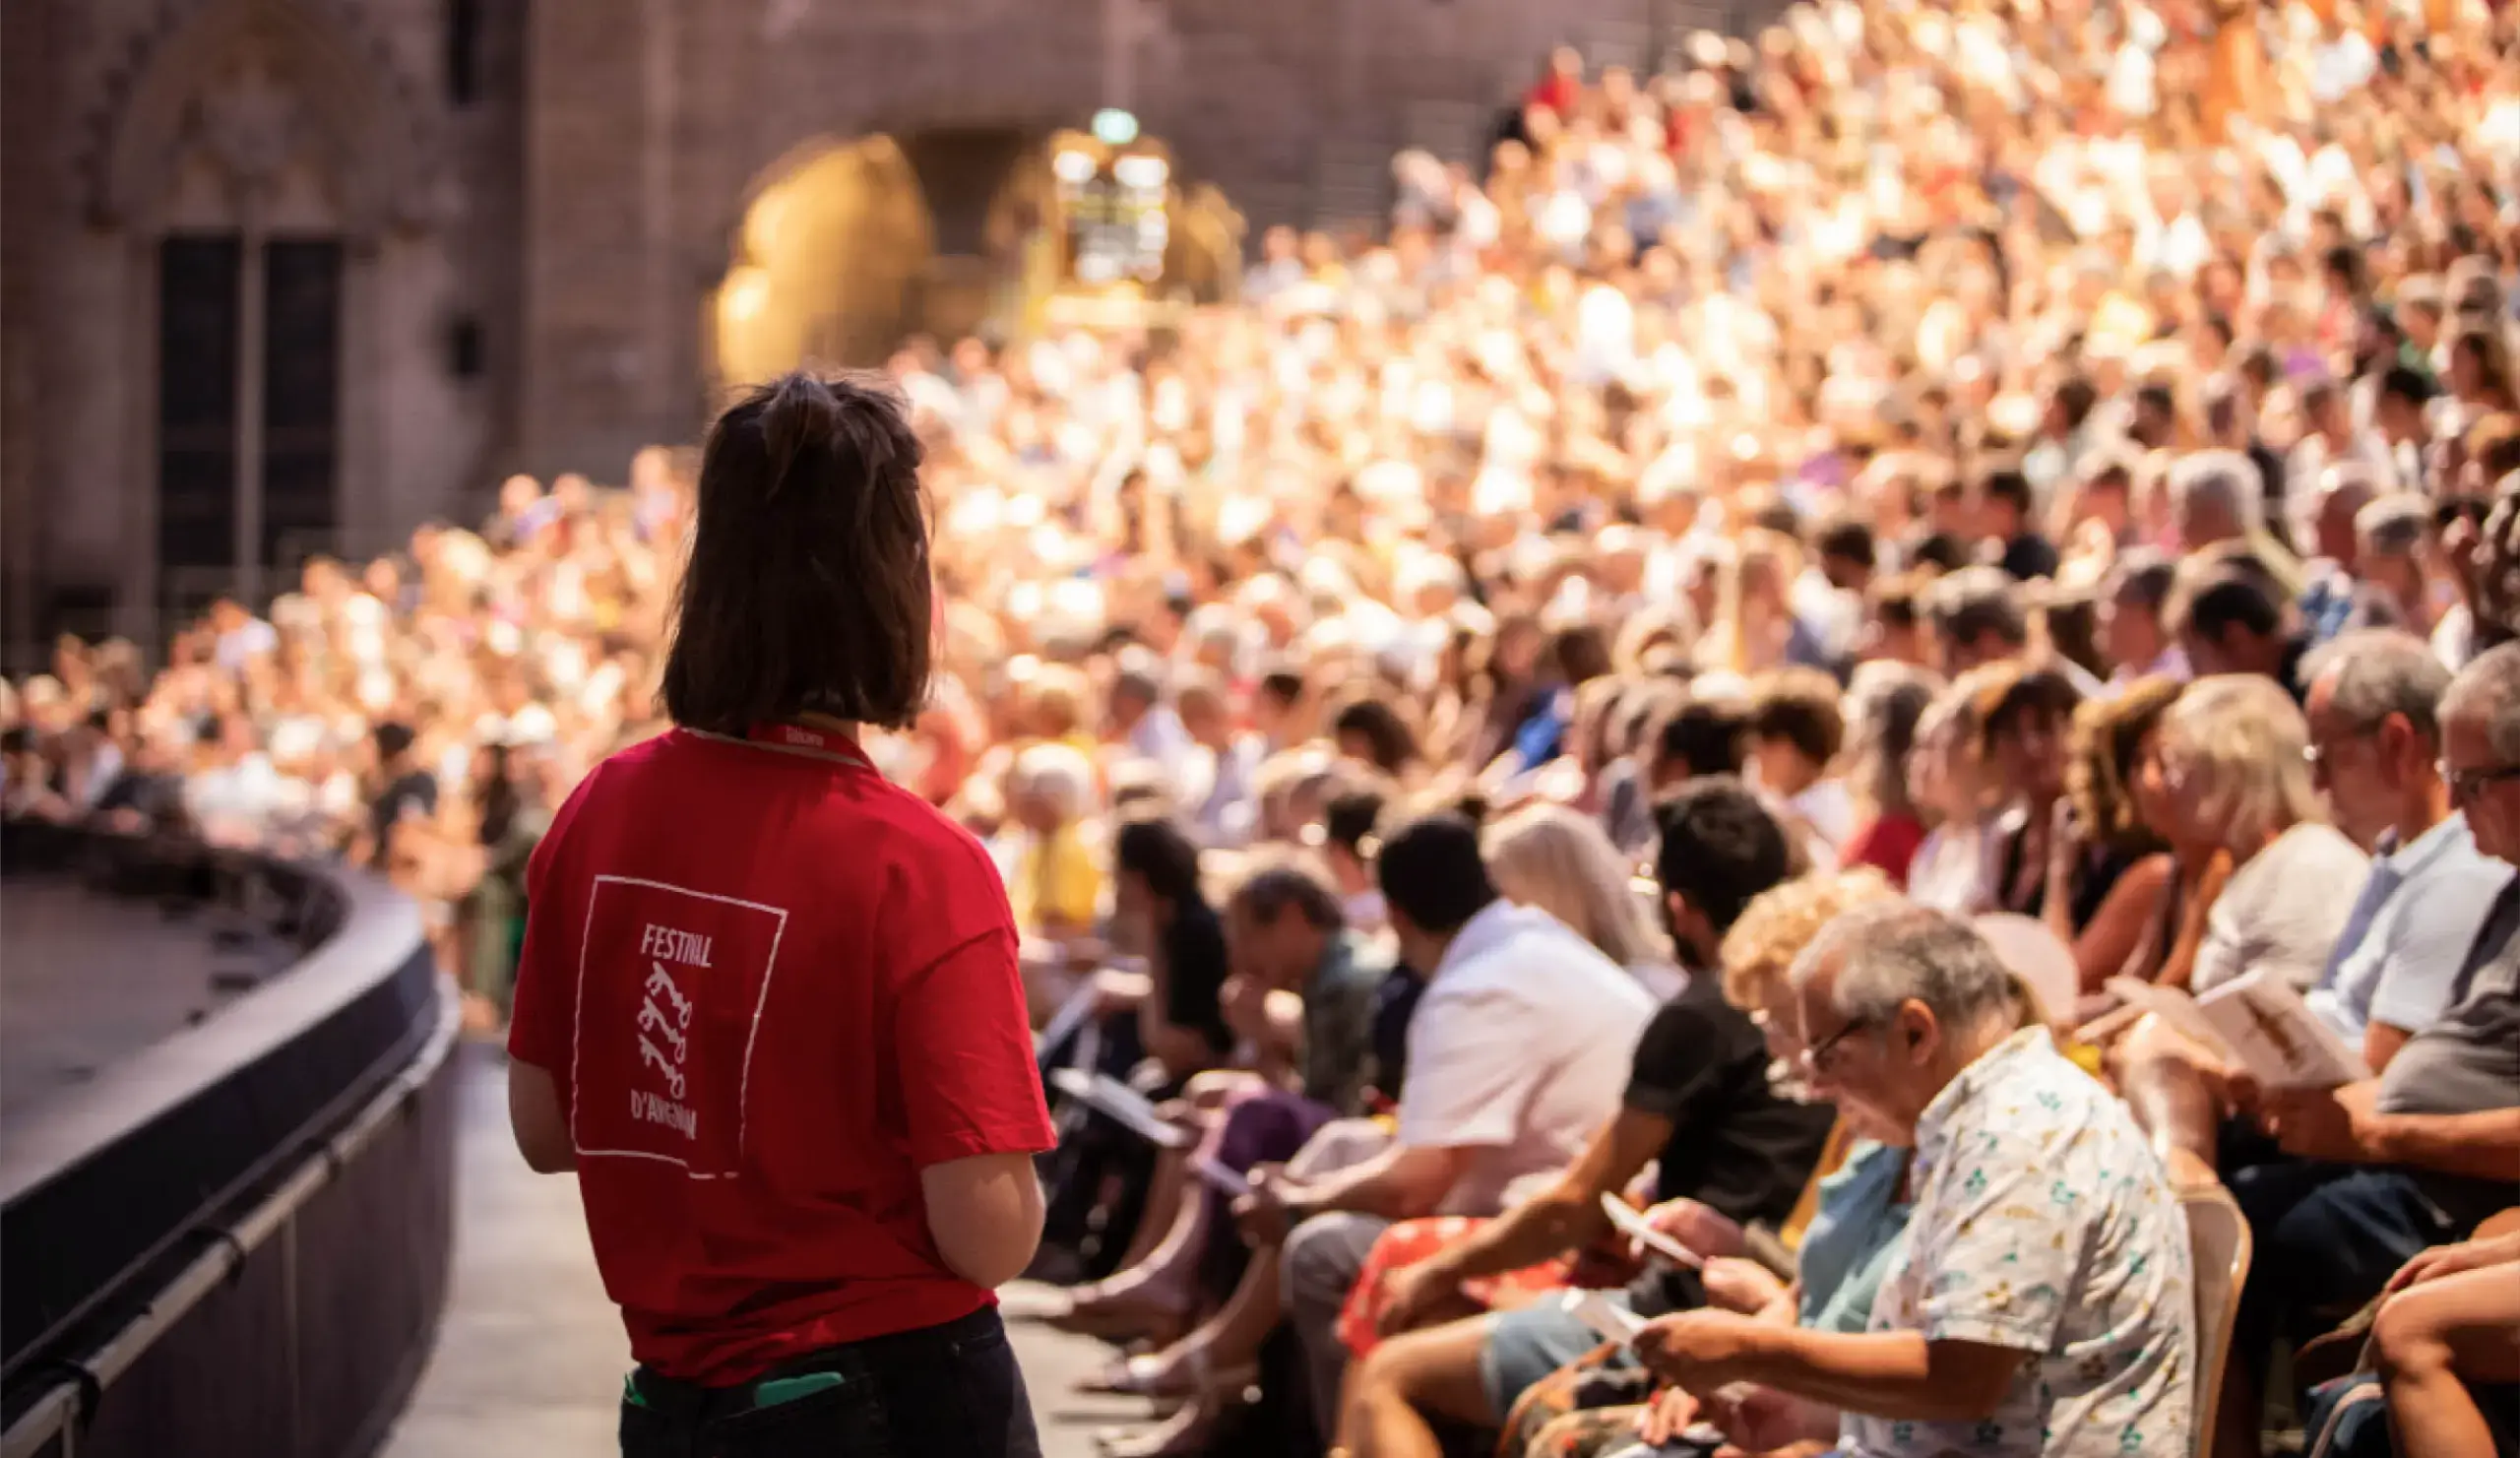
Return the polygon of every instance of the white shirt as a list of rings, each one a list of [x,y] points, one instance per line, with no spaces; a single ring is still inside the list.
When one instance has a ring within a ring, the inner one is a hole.
[[[1617,1109],[1627,1081],[1632,1047],[1658,1004],[1637,979],[1547,914],[1497,900],[1465,922],[1433,972],[1408,1028],[1408,1071],[1400,1102],[1398,1139],[1404,1147],[1470,1149],[1469,1165],[1438,1207],[1442,1214],[1493,1213],[1514,1178],[1569,1164]]]
[[[2368,875],[2368,857],[2340,833],[2325,824],[2306,823],[2294,826],[2233,873],[2208,914],[2206,933],[2194,960],[2189,990],[2199,995],[2246,972],[2270,968],[2300,991],[2317,983],[2355,906],[2341,888],[2362,885]]]
[[[2394,846],[2394,832],[2384,839],[2319,983],[2304,995],[2309,1009],[2351,1046],[2361,1046],[2372,1021],[2416,1033],[2435,1022],[2446,1006],[2452,985],[2492,905],[2513,873],[2509,864],[2479,853],[2464,814],[2454,814],[2409,844]]]
[[[1987,841],[1980,824],[1938,826],[1927,835],[1911,861],[1907,889],[1911,901],[1953,916],[1970,917],[1985,910],[1991,899]]]

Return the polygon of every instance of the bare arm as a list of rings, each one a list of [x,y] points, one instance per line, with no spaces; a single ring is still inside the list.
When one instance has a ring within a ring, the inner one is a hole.
[[[1471,1152],[1468,1148],[1394,1146],[1369,1161],[1306,1185],[1281,1185],[1281,1199],[1297,1217],[1325,1211],[1349,1211],[1398,1220],[1431,1214],[1456,1181]]]
[[[2367,1027],[2363,1050],[2364,1063],[2375,1075],[2385,1072],[2387,1065],[2413,1036],[2409,1030],[2373,1020]]]
[[[525,1061],[509,1062],[508,1099],[513,1137],[529,1168],[541,1174],[575,1171],[575,1152],[564,1108],[555,1079],[547,1070]]]
[[[1432,1258],[1446,1279],[1459,1280],[1516,1270],[1583,1245],[1609,1228],[1600,1202],[1604,1193],[1617,1194],[1670,1137],[1670,1120],[1623,1107],[1596,1135],[1578,1161],[1548,1190],[1506,1213]]]
[[[2083,991],[2097,992],[2108,979],[2119,975],[2133,955],[2153,919],[2153,913],[2173,873],[2171,858],[2167,855],[2146,857],[2125,871],[2110,890],[2088,925],[2078,935],[2065,931],[2073,950]],[[2049,907],[2059,905],[2051,896]]]
[[[942,1162],[919,1171],[928,1230],[947,1268],[972,1283],[991,1290],[1015,1278],[1030,1264],[1038,1246],[1043,1222],[1043,1200],[1030,1154],[994,1153]]]
[[[2459,1114],[2378,1114],[2367,1137],[2361,1140],[2374,1162],[2408,1166],[2439,1173],[2491,1180],[2510,1180],[2520,1176],[2520,1106]]]
[[[1921,1332],[1837,1333],[1750,1320],[1740,1324],[1746,1336],[1739,1361],[1724,1364],[1727,1380],[1752,1380],[1809,1401],[1888,1420],[1951,1423],[1981,1421],[1993,1414],[2027,1355],[2021,1350],[1964,1341],[1928,1341]]]

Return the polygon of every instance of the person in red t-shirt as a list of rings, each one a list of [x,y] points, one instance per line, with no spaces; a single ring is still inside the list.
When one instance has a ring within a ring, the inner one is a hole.
[[[917,443],[897,402],[862,386],[795,374],[755,391],[718,420],[702,460],[693,544],[662,690],[675,729],[604,761],[562,809],[528,869],[529,918],[512,1024],[511,1114],[520,1149],[538,1172],[577,1171],[598,1262],[638,1360],[621,1412],[623,1453],[1037,1455],[1031,1410],[991,1294],[1030,1262],[1042,1222],[1031,1156],[1055,1142],[1035,1066],[1008,899],[988,856],[972,837],[874,770],[855,742],[856,725],[912,726],[927,698],[931,593]]]

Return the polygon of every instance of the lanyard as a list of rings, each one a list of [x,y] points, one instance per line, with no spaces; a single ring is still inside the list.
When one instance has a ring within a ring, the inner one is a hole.
[[[871,770],[873,766],[851,735],[791,722],[774,722],[752,726],[745,737],[749,742],[833,759],[857,767]]]

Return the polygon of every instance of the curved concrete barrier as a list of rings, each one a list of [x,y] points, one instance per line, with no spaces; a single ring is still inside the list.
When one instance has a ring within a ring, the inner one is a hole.
[[[285,940],[300,955],[210,1014],[0,1128],[0,1455],[288,1455],[292,1458],[358,1458],[376,1448],[426,1358],[444,1300],[452,1236],[454,1116],[449,1055],[460,1024],[455,997],[433,966],[417,907],[370,875],[190,845],[15,822],[0,829],[0,861],[10,873],[66,877],[133,917],[186,912]]]

